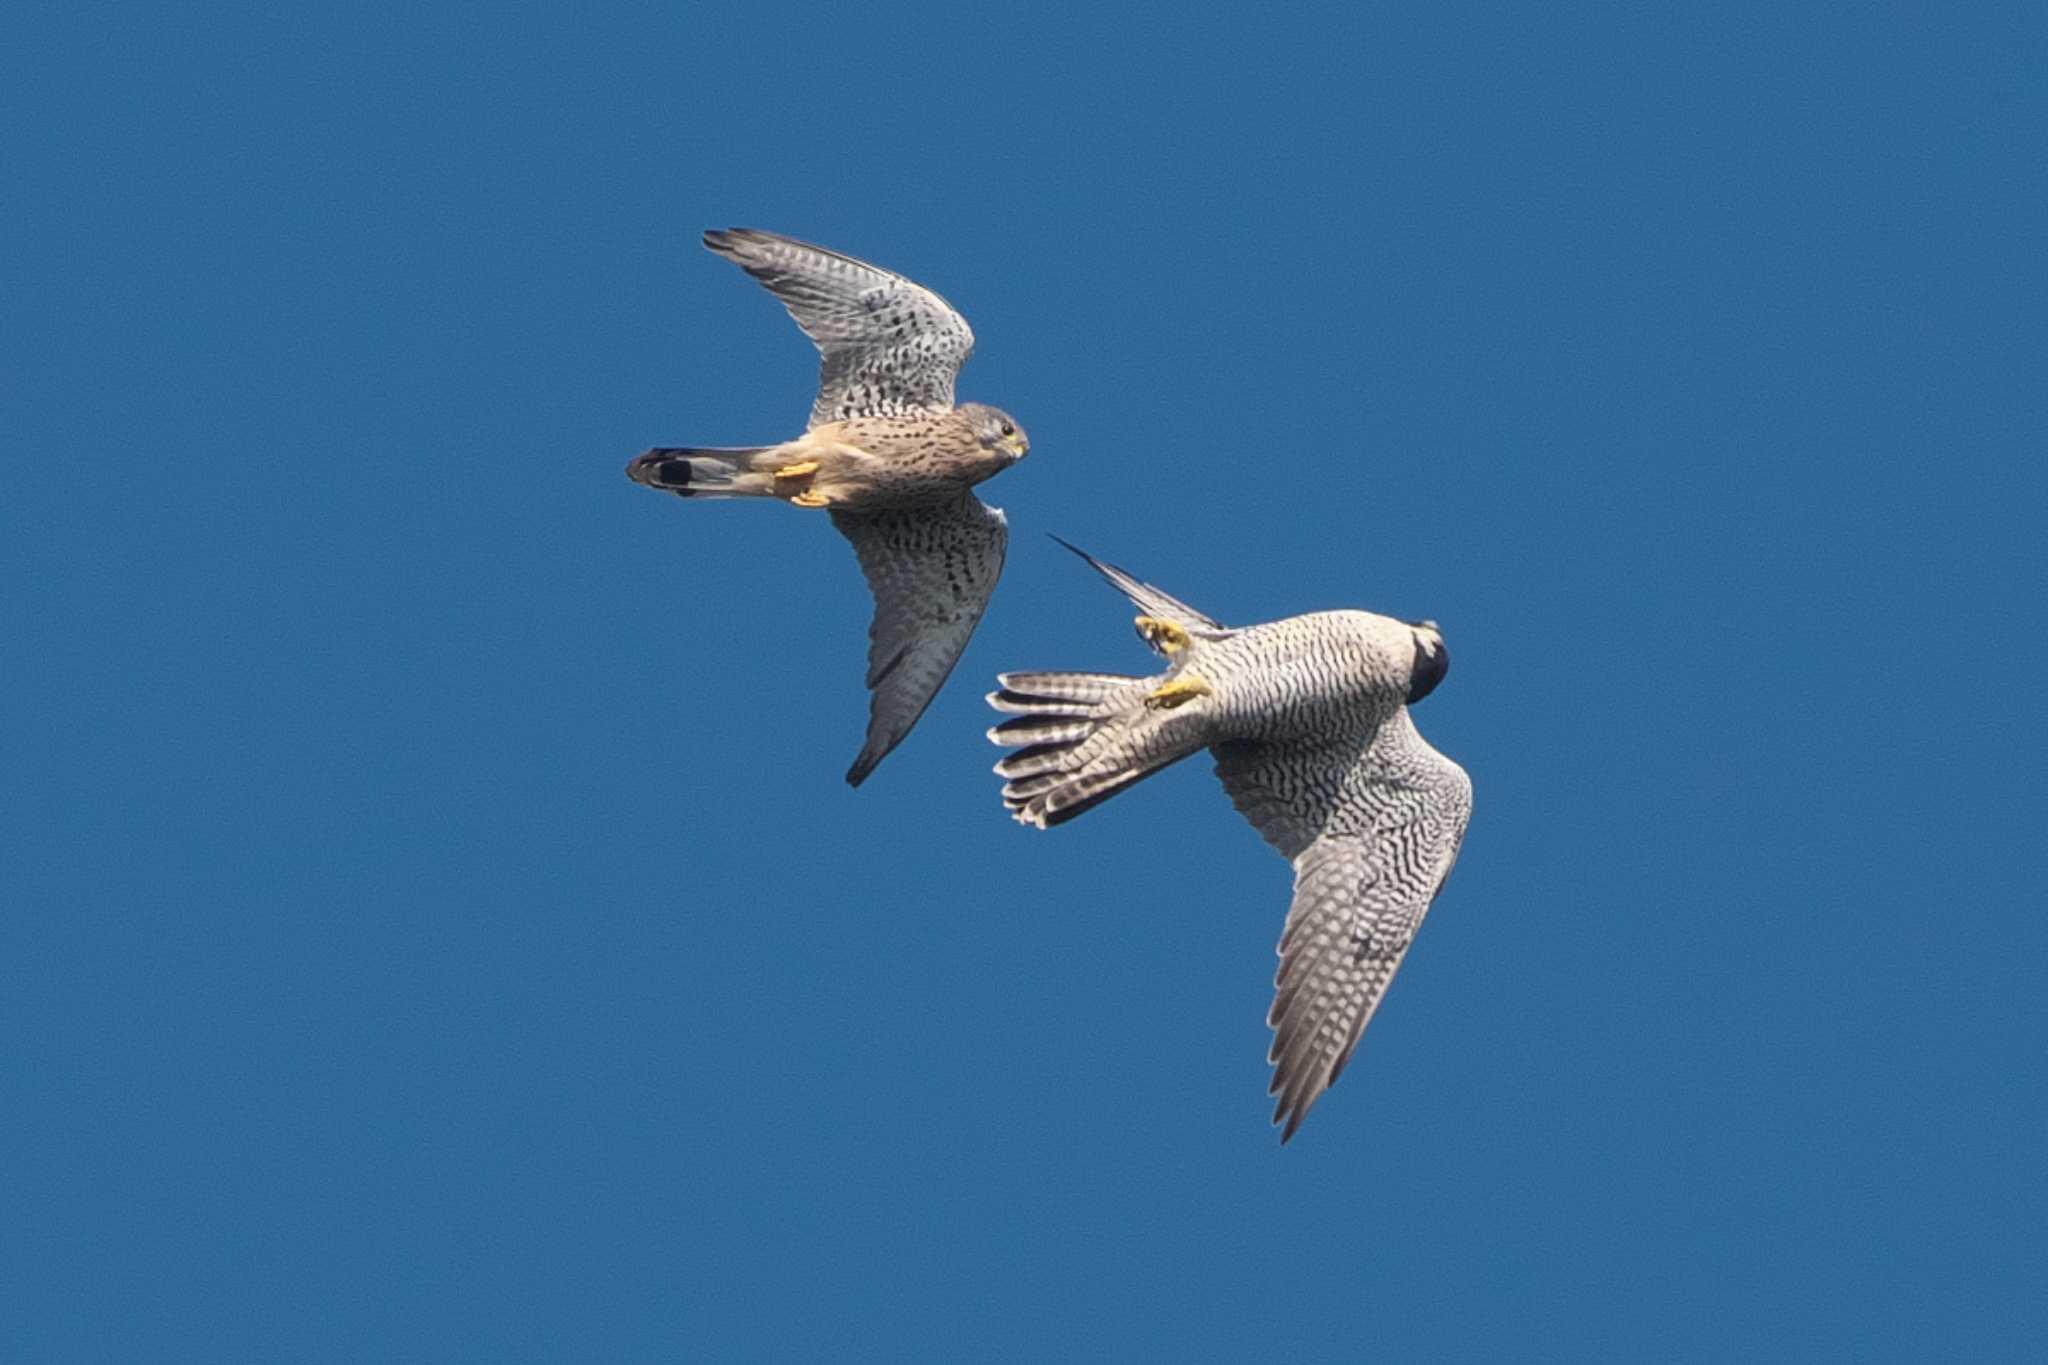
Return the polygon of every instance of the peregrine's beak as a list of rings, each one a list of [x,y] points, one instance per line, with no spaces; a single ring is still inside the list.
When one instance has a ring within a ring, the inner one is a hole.
[[[1029,453],[1029,443],[1024,437],[1018,435],[1003,439],[1002,445],[1016,459],[1023,459]]]

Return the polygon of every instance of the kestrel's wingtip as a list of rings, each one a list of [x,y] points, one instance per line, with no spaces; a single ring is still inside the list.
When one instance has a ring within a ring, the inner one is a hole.
[[[1282,1128],[1280,1143],[1283,1147],[1291,1142],[1306,1115],[1309,1104],[1294,1104],[1288,1097],[1283,1096],[1277,1104],[1270,1126]]]
[[[702,235],[702,245],[715,253],[727,256],[735,256],[746,241],[758,239],[762,234],[756,229],[736,227],[706,229]]]

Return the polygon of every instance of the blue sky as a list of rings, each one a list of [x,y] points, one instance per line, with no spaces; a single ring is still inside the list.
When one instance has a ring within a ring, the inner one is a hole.
[[[972,11],[963,7],[574,6],[15,8],[6,37],[0,641],[0,1038],[0,1355],[17,1360],[2026,1359],[2048,1331],[2040,817],[2044,452],[2040,12],[2019,6],[1611,6]],[[1145,666],[1125,605],[1041,534],[1054,530],[1236,623],[1343,604],[1442,621],[1456,664],[1417,720],[1475,779],[1476,815],[1460,866],[1352,1067],[1287,1150],[1266,1125],[1263,1019],[1289,877],[1195,761],[1048,835],[1003,818],[980,695],[1000,668]],[[860,743],[866,600],[844,543],[777,506],[685,505],[630,486],[621,466],[650,443],[769,441],[801,424],[814,361],[775,304],[696,240],[733,223],[805,235],[914,274],[965,310],[982,340],[961,387],[1027,423],[1034,457],[984,489],[1015,531],[1008,573],[952,687],[858,794],[839,778]]]

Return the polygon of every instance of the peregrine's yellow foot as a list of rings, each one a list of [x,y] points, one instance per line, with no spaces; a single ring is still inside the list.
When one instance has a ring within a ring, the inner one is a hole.
[[[807,477],[816,473],[820,467],[819,462],[815,460],[807,460],[780,468],[773,472],[776,480],[789,480]]]
[[[1205,680],[1193,673],[1184,673],[1155,690],[1146,697],[1144,703],[1148,709],[1169,709],[1178,707],[1199,697],[1213,695],[1213,689]]]
[[[806,490],[790,498],[790,502],[796,506],[807,508],[825,508],[830,505],[829,499],[813,490]]]
[[[1167,656],[1172,657],[1188,647],[1192,639],[1183,627],[1171,621],[1146,615],[1139,615],[1135,620],[1134,624],[1140,636],[1146,643]]]

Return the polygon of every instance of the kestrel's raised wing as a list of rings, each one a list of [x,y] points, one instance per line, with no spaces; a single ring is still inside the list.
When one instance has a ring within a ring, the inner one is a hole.
[[[832,521],[853,545],[876,602],[866,684],[874,692],[866,743],[845,778],[854,787],[908,734],[950,674],[984,612],[1004,563],[1008,537],[1005,515],[967,492],[949,504],[864,513],[833,510]]]
[[[940,296],[899,275],[835,251],[756,229],[708,230],[703,237],[706,247],[736,262],[775,295],[822,352],[821,386],[809,422],[812,427],[851,417],[953,408],[956,376],[972,351],[975,337],[965,319]]]
[[[1462,768],[1426,743],[1403,707],[1388,717],[1362,746],[1358,737],[1313,748],[1235,741],[1216,746],[1218,774],[1237,807],[1296,868],[1294,899],[1277,950],[1281,960],[1268,1024],[1276,1032],[1268,1058],[1276,1068],[1268,1091],[1278,1099],[1273,1123],[1285,1124],[1282,1141],[1290,1139],[1317,1100],[1339,1078],[1452,867],[1469,821],[1472,785]]]

